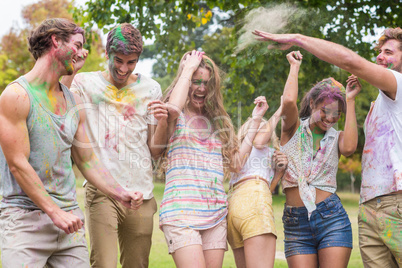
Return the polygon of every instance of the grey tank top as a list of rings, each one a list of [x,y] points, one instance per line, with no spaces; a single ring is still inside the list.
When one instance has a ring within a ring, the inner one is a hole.
[[[54,114],[41,104],[27,80],[22,76],[12,83],[17,83],[25,89],[29,97],[30,103],[30,110],[26,122],[29,135],[30,147],[30,155],[28,161],[34,169],[43,183],[46,190],[52,199],[62,210],[67,211],[78,208],[78,204],[76,198],[76,189],[75,176],[72,169],[71,153],[71,149],[74,137],[78,127],[79,117],[74,97],[67,87],[61,85],[67,105],[66,113],[62,116]],[[35,210],[39,209],[25,193],[20,187],[10,171],[1,147],[0,148],[0,193],[3,197],[0,208],[14,207],[18,207]]]

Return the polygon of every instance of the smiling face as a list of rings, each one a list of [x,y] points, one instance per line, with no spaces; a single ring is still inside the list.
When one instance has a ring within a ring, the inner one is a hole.
[[[62,43],[60,45],[55,52],[55,57],[61,64],[65,69],[67,75],[72,75],[74,71],[74,67],[73,64],[77,61],[78,57],[82,57],[82,52],[83,42],[84,42],[82,34],[77,33],[77,34],[72,35],[68,42],[58,41]],[[64,72],[61,73],[65,74]]]
[[[378,65],[380,65],[384,67],[385,68],[389,68],[396,71],[401,72],[402,72],[402,51],[398,48],[400,47],[400,43],[399,41],[394,39],[390,39],[383,44],[379,50],[379,54],[376,59]]]
[[[127,55],[120,53],[113,53],[110,55],[106,55],[108,62],[108,69],[109,71],[107,77],[108,81],[110,82],[118,88],[121,88],[127,85],[130,77],[134,70],[138,61],[139,57],[139,53],[134,53]]]
[[[312,101],[310,105],[312,109],[310,125],[310,129],[319,132],[323,133],[330,129],[333,125],[337,123],[340,117],[342,112],[341,105],[337,100],[326,99],[314,107]]]
[[[204,68],[199,68],[193,73],[190,89],[188,93],[189,102],[188,106],[189,110],[198,114],[202,113],[205,106],[205,99],[208,93],[207,84],[210,78],[210,72],[208,69]]]

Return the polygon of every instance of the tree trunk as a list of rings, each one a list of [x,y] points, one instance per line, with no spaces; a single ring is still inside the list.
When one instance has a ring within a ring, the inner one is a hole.
[[[354,186],[355,178],[352,171],[351,173],[350,171],[351,186],[351,192],[354,193]]]

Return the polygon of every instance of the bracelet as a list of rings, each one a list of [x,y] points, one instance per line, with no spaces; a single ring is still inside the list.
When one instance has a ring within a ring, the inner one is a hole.
[[[184,78],[188,80],[191,87],[191,83],[192,84],[190,79],[188,77],[184,76],[180,76],[179,79],[182,78]]]

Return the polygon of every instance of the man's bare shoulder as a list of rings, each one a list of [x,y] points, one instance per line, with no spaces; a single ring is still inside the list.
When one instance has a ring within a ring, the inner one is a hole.
[[[6,88],[0,96],[0,113],[8,116],[15,117],[22,117],[26,118],[28,115],[30,107],[30,102],[28,94],[24,88],[20,84],[16,83],[12,83],[6,87]]]

